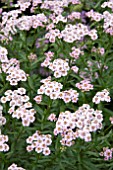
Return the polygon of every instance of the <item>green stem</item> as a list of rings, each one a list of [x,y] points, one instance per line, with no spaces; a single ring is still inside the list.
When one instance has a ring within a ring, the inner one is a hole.
[[[104,133],[105,133],[113,127],[113,124],[112,124],[106,129],[105,129]]]

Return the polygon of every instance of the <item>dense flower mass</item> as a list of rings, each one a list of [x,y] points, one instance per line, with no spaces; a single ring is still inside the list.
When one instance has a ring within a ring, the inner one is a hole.
[[[87,142],[92,140],[91,137],[91,132],[93,132],[97,131],[97,130],[102,128],[102,124],[103,118],[102,111],[98,110],[94,111],[94,109],[90,108],[91,107],[87,104],[83,104],[83,106],[79,107],[79,108],[76,112],[72,113],[69,111],[61,112],[56,123],[56,126],[54,130],[54,135],[56,135],[60,134],[62,137],[61,141],[60,141],[62,145],[70,146],[74,144],[74,143],[73,139],[74,141],[76,138],[80,138],[86,141]]]
[[[112,104],[113,92],[113,38],[113,0],[104,1],[92,0],[19,0],[1,0],[0,3],[0,90],[0,170],[37,170],[72,169],[83,170],[96,169],[101,170],[112,169],[112,158],[113,149],[112,144],[113,108]],[[110,163],[106,162],[103,160],[110,161]]]
[[[35,150],[37,153],[41,153],[42,151],[43,155],[47,155],[46,156],[50,154],[51,152],[48,146],[51,145],[52,141],[51,139],[51,135],[48,134],[46,135],[41,134],[40,131],[36,131],[33,135],[27,138],[26,141],[28,144],[31,144],[29,145],[28,145],[26,149],[27,149],[28,152],[30,152],[35,149]]]
[[[88,35],[90,36],[92,40],[96,40],[98,37],[97,32],[98,31],[94,29],[90,30],[89,30],[88,26],[87,26],[83,24],[79,23],[80,24],[74,25],[70,24],[66,25],[65,29],[62,31],[61,30],[61,34],[63,38],[63,40],[69,43],[72,43],[77,40],[80,40],[87,35]]]
[[[8,113],[13,115],[12,116],[13,118],[22,119],[22,125],[24,126],[28,126],[35,121],[34,113],[35,115],[36,111],[32,108],[32,104],[33,103],[29,102],[29,98],[26,94],[26,89],[22,88],[18,88],[17,90],[11,91],[13,90],[8,90],[5,92],[5,96],[1,97],[1,102],[4,103],[9,102],[9,106],[10,106]]]
[[[38,89],[37,93],[40,94],[44,94],[50,97],[50,99],[53,99],[54,100],[59,98],[60,90],[62,89],[63,85],[62,84],[55,81],[51,81],[51,77],[48,77],[47,79],[40,81],[45,84],[41,85],[42,86]]]
[[[60,12],[60,15],[63,11],[63,8],[66,7],[68,7],[69,3],[76,4],[80,4],[80,1],[78,0],[61,0],[63,1],[57,0],[46,0],[42,3],[41,8],[44,9],[49,9],[49,10],[54,12],[55,14],[59,14]]]
[[[10,85],[14,86],[18,84],[19,81],[25,81],[27,80],[27,76],[29,76],[21,69],[20,68],[20,62],[15,58],[11,58],[10,61],[7,57],[8,52],[6,48],[0,46],[0,54],[1,68],[1,72],[2,72],[6,73],[7,77],[6,76],[6,80],[10,82]]]
[[[59,97],[58,98],[63,100],[65,103],[69,103],[71,101],[73,103],[77,103],[79,95],[79,94],[76,90],[70,89],[71,90],[66,90],[59,93]]]
[[[12,40],[12,38],[11,34],[15,34],[17,33],[17,29],[21,30],[25,30],[28,31],[32,28],[36,28],[40,26],[43,27],[44,27],[44,24],[47,23],[47,17],[42,13],[36,15],[28,16],[24,16],[18,17],[20,13],[21,15],[22,13],[21,8],[20,10],[16,10],[8,12],[6,12],[2,13],[2,21],[1,25],[2,29],[1,30],[2,34],[0,34],[2,42],[4,40]]]
[[[50,99],[54,100],[58,99],[62,99],[65,103],[67,103],[71,101],[74,103],[76,103],[78,100],[79,93],[77,93],[77,91],[72,89],[63,91],[60,90],[64,87],[63,86],[62,84],[55,81],[51,81],[51,77],[48,77],[47,79],[40,81],[43,83],[45,83],[38,89],[37,93],[41,95],[44,94],[50,97]],[[35,99],[37,103],[37,99],[35,97]]]
[[[66,76],[68,73],[69,69],[70,69],[67,61],[61,59],[57,59],[53,61],[53,63],[50,62],[49,66],[49,70],[50,69],[54,72],[54,76],[57,78],[61,77],[62,76]]]
[[[41,66],[46,67],[47,67],[54,72],[54,76],[57,78],[59,78],[63,76],[66,76],[67,75],[70,68],[68,62],[68,61],[61,59],[60,58],[56,59],[52,62],[51,63],[52,56],[53,58],[53,53],[49,52],[50,53],[45,53],[46,57],[47,56],[43,63],[41,63]]]

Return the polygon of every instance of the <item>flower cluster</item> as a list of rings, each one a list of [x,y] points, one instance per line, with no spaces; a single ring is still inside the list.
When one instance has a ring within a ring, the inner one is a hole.
[[[36,54],[30,53],[28,57],[28,59],[31,61],[29,62],[36,61],[37,57],[37,55]]]
[[[25,11],[28,7],[29,9],[29,6],[32,4],[30,2],[26,2],[19,0],[17,2],[17,6],[21,8],[20,9],[21,11]],[[30,1],[31,1],[32,0],[30,0]]]
[[[69,53],[71,57],[72,57],[76,60],[79,58],[80,54],[83,54],[83,50],[82,52],[79,48],[74,47],[70,48],[73,50],[71,51],[73,52]]]
[[[100,110],[94,110],[93,108],[89,108],[91,107],[87,104],[83,104],[83,106],[79,107],[79,108],[75,113],[76,121],[76,125],[78,129],[77,130],[78,137],[80,137],[80,138],[85,140],[86,141],[91,141],[91,132],[94,132],[98,130],[98,129],[102,129],[102,124],[103,118],[102,111]]]
[[[44,26],[43,24],[47,23],[47,18],[43,13],[35,15],[29,16],[21,16],[22,12],[26,10],[28,8],[30,8],[30,12],[33,13],[35,12],[35,9],[38,4],[41,4],[40,8],[43,9],[49,9],[50,11],[54,11],[54,13],[60,15],[56,17],[56,21],[57,23],[62,20],[61,14],[63,10],[63,7],[67,7],[69,3],[75,4],[79,4],[80,3],[78,0],[74,0],[66,1],[64,0],[61,2],[58,1],[60,0],[50,1],[45,0],[47,1],[42,2],[42,0],[35,0],[25,1],[19,0],[16,2],[18,3],[13,5],[17,8],[19,9],[8,11],[10,12],[2,12],[2,16],[1,31],[3,34],[4,35],[0,34],[2,40],[8,40],[8,39],[12,40],[12,38],[11,34],[15,34],[17,31],[16,27],[17,28],[19,28],[21,30],[30,30],[31,27],[36,28],[39,26]],[[65,19],[62,19],[66,21],[67,21],[66,17]]]
[[[66,112],[61,112],[59,115],[58,119],[56,123],[56,126],[54,130],[54,134],[55,136],[59,134],[60,134],[62,138],[60,142],[61,142],[62,145],[70,146],[74,144],[73,140],[77,138],[75,137],[77,137],[75,132],[73,130],[76,126],[74,117],[74,113],[73,115],[70,111],[64,111]]]
[[[9,136],[5,135],[0,134],[0,152],[4,152],[2,151],[7,152],[9,150],[9,146],[4,142],[7,142],[8,141],[8,137]]]
[[[86,15],[86,16],[91,18],[93,20],[98,22],[103,19],[103,15],[99,13],[94,11],[95,10],[91,10],[87,12]]]
[[[6,48],[0,46],[0,60],[2,64],[1,65],[1,73],[2,71],[7,74],[6,80],[8,80],[9,81],[11,85],[17,85],[19,81],[25,81],[27,80],[27,76],[29,76],[21,69],[20,68],[20,64],[18,60],[14,58],[11,58],[10,61],[7,57],[8,52]]]
[[[0,127],[6,123],[6,119],[2,114],[3,107],[0,105]]]
[[[47,55],[46,56],[46,58],[41,64],[42,67],[46,67],[49,66],[50,62],[54,55],[54,53],[50,51],[47,52],[43,54]]]
[[[93,98],[93,100],[92,98],[93,103],[98,104],[102,101],[110,102],[111,100],[110,96],[109,95],[109,91],[106,89],[102,90],[101,92],[97,92],[96,94]]]
[[[90,84],[90,80],[84,79],[86,80],[83,80],[78,83],[76,83],[76,87],[84,92],[84,91],[88,91],[93,90],[93,86],[94,85]]]
[[[42,0],[32,0],[32,3],[33,7],[37,6],[37,5],[42,3]]]
[[[12,40],[12,38],[11,34],[15,34],[17,33],[17,29],[21,30],[25,30],[28,31],[32,28],[36,28],[40,26],[43,27],[44,27],[44,24],[46,24],[48,20],[46,16],[42,13],[36,15],[28,16],[24,16],[18,17],[22,12],[19,8],[18,10],[14,10],[7,12],[2,13],[2,17],[1,30],[2,34],[0,34],[1,40],[7,40],[8,42],[8,38],[10,40]],[[24,7],[24,11],[27,6],[28,7],[29,6],[24,5],[25,8]],[[21,4],[23,5],[24,4],[20,3]]]
[[[72,102],[73,103],[77,103],[78,99],[79,93],[76,92],[78,91],[71,89],[67,90],[66,90],[59,93],[59,99],[61,99],[66,103]]]
[[[60,90],[62,89],[63,85],[62,84],[55,81],[51,81],[51,78],[50,77],[46,79],[41,81],[41,82],[45,84],[41,85],[42,86],[38,89],[37,93],[40,94],[44,94],[48,96],[52,99],[54,100],[58,98],[59,96]]]
[[[102,152],[100,152],[100,156],[104,156],[104,160],[106,161],[112,159],[113,148],[109,149],[108,147],[104,147]]]
[[[112,0],[108,0],[110,1],[104,2],[101,6],[102,8],[106,8],[107,7],[112,9],[113,12],[113,1]]]
[[[13,150],[22,152],[23,144],[17,149],[12,147],[14,146],[13,135],[11,135],[11,151],[6,156],[2,155],[9,150],[8,141],[8,135],[2,133],[2,127],[7,121],[7,125],[10,123],[10,117],[14,118],[13,123],[17,120],[17,125],[26,126],[26,130],[21,137],[21,132],[13,132],[15,137],[16,133],[18,138],[24,139],[28,133],[29,134],[26,140],[26,148],[23,150],[24,158],[20,165],[24,162],[31,160],[31,165],[24,164],[26,169],[39,168],[46,169],[46,166],[54,160],[55,156],[59,156],[59,154],[55,153],[55,149],[62,153],[63,158],[65,159],[65,155],[68,155],[69,149],[65,149],[71,146],[79,139],[77,149],[82,142],[86,142],[89,149],[95,152],[96,146],[92,145],[92,133],[102,130],[102,123],[103,119],[102,110],[96,110],[88,104],[83,104],[88,101],[85,97],[95,95],[94,97],[87,99],[92,106],[99,108],[98,104],[102,101],[110,102],[111,98],[108,90],[94,91],[107,85],[110,89],[112,82],[108,83],[106,76],[109,72],[108,79],[112,78],[112,68],[106,72],[107,67],[112,67],[112,47],[113,41],[111,37],[109,43],[108,41],[110,36],[113,35],[113,0],[109,0],[108,2],[104,2],[101,6],[103,8],[107,7],[112,8],[107,11],[100,9],[100,2],[97,4],[91,0],[91,4],[87,6],[87,2],[78,0],[20,0],[14,1],[2,0],[0,4],[4,5],[0,9],[0,17],[1,21],[0,26],[0,40],[4,46],[0,46],[0,80],[1,94],[0,101],[4,107],[0,106],[0,153],[3,158],[0,167],[4,168],[8,167],[8,170],[26,170],[12,162],[12,158],[8,161],[7,159],[14,156]],[[27,60],[22,64],[23,70],[21,68],[21,64],[20,57],[13,58],[8,53],[7,49],[12,50],[15,57],[17,51],[27,55]],[[113,147],[110,149],[106,146],[100,154],[106,161],[112,158]],[[113,123],[113,116],[111,115],[109,123],[105,117],[104,127],[108,126],[107,131],[109,131]],[[58,168],[56,165],[60,160],[56,162],[53,162],[53,168],[59,169],[60,168],[65,169],[66,165],[62,164]],[[103,137],[98,140],[102,133],[98,133],[96,143],[99,145],[106,136]],[[41,119],[37,117],[37,121],[35,124],[36,118],[36,110],[39,111],[40,114],[44,112]],[[38,166],[34,154],[41,154]],[[24,72],[24,67],[27,71],[27,65],[31,65],[31,68],[28,68],[29,75]],[[49,159],[44,160],[42,159],[51,154],[53,152]],[[80,161],[78,158],[78,163],[74,169],[78,169]],[[27,82],[28,75],[32,77],[32,80]],[[99,81],[100,77],[104,77],[106,80]],[[26,89],[30,91],[29,93],[30,97],[26,94]],[[88,153],[84,152],[84,159]],[[32,105],[31,100],[35,105],[36,109]],[[76,157],[80,157],[79,152],[78,152]],[[88,165],[87,161],[83,160],[87,166]],[[8,111],[8,115],[2,115]],[[92,9],[94,3],[94,8],[97,12]],[[54,77],[47,77],[49,74]],[[8,131],[7,127],[3,131]],[[37,125],[40,129],[35,129]],[[85,167],[81,165],[81,170]],[[37,88],[37,94],[34,93]],[[21,139],[17,142],[23,142]],[[46,77],[48,78],[43,79],[41,77]],[[34,128],[35,132],[31,133]],[[106,35],[105,33],[109,33],[110,35]],[[61,108],[57,108],[59,104]],[[90,152],[90,156],[94,156]],[[39,59],[37,61],[37,54]],[[20,46],[18,45],[21,40]],[[8,91],[8,85],[10,86]],[[13,130],[11,125],[11,131]],[[58,112],[59,110],[63,112]]]
[[[54,18],[53,21],[54,24],[58,24],[60,22],[66,23],[67,22],[67,18],[66,18],[60,14]]]
[[[67,61],[59,58],[57,59],[56,59],[52,62],[50,62],[49,66],[49,70],[50,68],[53,72],[54,70],[54,76],[57,78],[59,78],[63,76],[66,76],[68,71],[69,71],[70,68]]]
[[[57,36],[60,40],[62,37],[62,36],[59,29],[50,29],[49,32],[48,31],[45,35],[45,38],[49,40],[49,42],[54,43],[56,39]]]
[[[108,13],[110,12],[106,11],[104,12],[103,13],[104,23],[103,27],[106,33],[110,33],[108,34],[113,35],[113,13]]]
[[[92,40],[96,40],[98,38],[97,33],[97,31],[95,29],[89,30],[88,26],[87,26],[83,24],[80,23],[75,25],[70,24],[66,25],[65,29],[62,31],[61,30],[61,35],[63,38],[63,40],[69,43],[72,43],[77,40],[82,40],[80,39],[84,38],[84,36],[88,35],[90,36]]]
[[[39,14],[30,16],[23,16],[17,20],[17,22],[16,27],[21,30],[27,30],[27,31],[31,29],[31,28],[35,28],[34,29],[40,26],[43,27],[45,26],[43,25],[47,23],[47,17],[42,13]]]
[[[14,86],[18,84],[19,81],[26,81],[27,79],[28,74],[26,74],[21,68],[20,70],[20,65],[18,60],[14,58],[11,58],[11,59],[4,63],[2,63],[2,71],[6,73],[7,74],[6,79],[6,80],[10,82],[10,85]]]
[[[80,138],[85,140],[86,142],[91,141],[91,132],[93,132],[97,131],[97,130],[102,128],[102,122],[103,118],[102,111],[98,110],[94,111],[94,109],[90,108],[91,107],[87,104],[83,104],[83,106],[79,107],[79,108],[76,112],[72,113],[69,111],[61,112],[59,115],[58,119],[56,123],[56,126],[54,130],[54,135],[56,135],[60,134],[62,137],[61,141],[60,141],[62,145],[71,146],[73,144],[73,140],[77,139],[75,138]]]
[[[76,92],[78,91],[71,89],[63,91],[59,91],[63,88],[63,85],[62,84],[55,81],[51,81],[51,77],[46,78],[48,79],[41,80],[42,83],[45,83],[38,89],[37,93],[40,94],[44,94],[50,97],[50,99],[56,100],[57,99],[62,99],[65,103],[69,103],[71,101],[74,103],[76,103],[78,100],[79,93]]]
[[[4,103],[9,102],[10,108],[8,112],[8,113],[13,115],[11,116],[14,118],[20,119],[21,117],[22,121],[23,126],[29,126],[31,122],[32,123],[33,123],[35,119],[34,114],[37,112],[33,109],[32,108],[32,103],[29,102],[29,98],[26,94],[25,96],[26,90],[23,88],[18,88],[18,89],[13,91],[11,90],[7,90],[5,93],[6,96],[1,97],[1,102]]]
[[[74,21],[76,19],[80,19],[81,17],[81,13],[79,12],[72,12],[72,13],[68,15],[68,18],[72,21]]]
[[[37,153],[41,153],[42,151],[43,155],[49,155],[51,151],[50,150],[48,146],[51,145],[52,141],[51,137],[52,139],[52,136],[50,134],[44,135],[39,132],[41,131],[36,131],[33,135],[28,137],[26,140],[27,143],[32,145],[28,145],[26,148],[28,152],[34,151],[33,150],[34,148]]]
[[[44,9],[48,9],[56,14],[61,14],[63,12],[63,8],[66,7],[68,7],[69,3],[76,4],[80,4],[80,1],[78,0],[61,0],[63,1],[55,0],[46,0],[41,4],[41,8]]]
[[[14,6],[19,7],[20,7],[20,10],[23,11],[24,11],[31,6],[30,11],[33,12],[34,12],[35,7],[37,7],[39,3],[40,5],[42,2],[42,0],[18,0],[16,5]]]
[[[15,34],[17,31],[15,27],[17,23],[17,18],[21,13],[21,12],[18,8],[17,10],[13,10],[8,12],[3,12],[2,15],[1,30],[2,34],[0,34],[1,40],[6,40],[8,43],[8,40],[12,40],[12,38],[11,34]]]
[[[16,166],[18,165],[14,163],[9,167],[8,166],[8,170],[26,170],[24,168]]]

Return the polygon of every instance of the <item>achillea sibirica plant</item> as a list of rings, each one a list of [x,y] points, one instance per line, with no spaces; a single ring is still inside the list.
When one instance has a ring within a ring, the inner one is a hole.
[[[106,1],[102,0],[98,1],[78,0],[2,0],[0,3],[0,170],[82,170],[112,170],[113,164],[113,107],[112,103],[113,97],[113,16],[113,0]]]

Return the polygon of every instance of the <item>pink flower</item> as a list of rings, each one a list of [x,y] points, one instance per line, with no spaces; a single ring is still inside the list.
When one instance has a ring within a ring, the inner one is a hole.
[[[39,95],[35,97],[34,99],[38,105],[39,104],[40,104],[42,100],[42,95]]]
[[[112,155],[113,149],[112,148],[110,149],[107,147],[103,147],[103,150],[100,154],[100,156],[104,156],[104,160],[106,161],[112,159]]]
[[[49,115],[48,120],[52,121],[56,121],[57,119],[55,114],[53,113]]]

